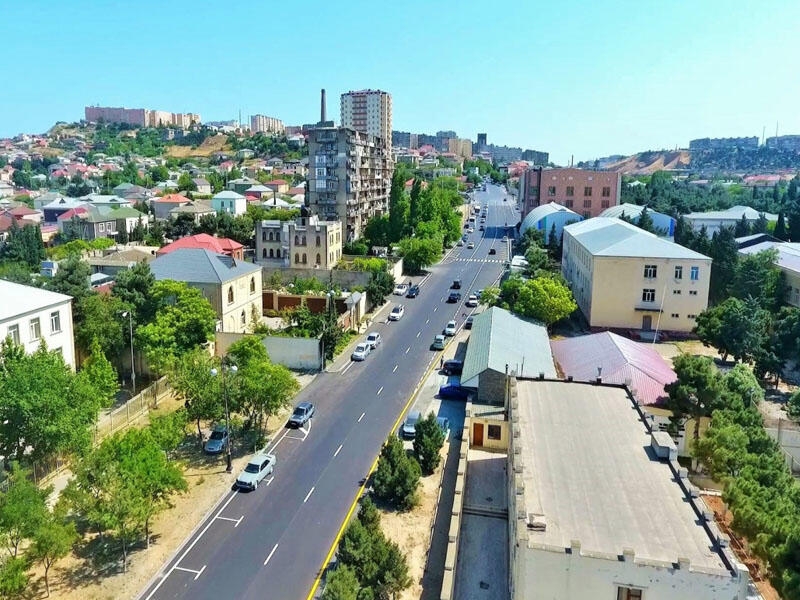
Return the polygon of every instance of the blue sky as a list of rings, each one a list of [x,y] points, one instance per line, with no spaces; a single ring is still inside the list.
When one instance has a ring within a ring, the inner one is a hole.
[[[448,128],[474,140],[477,132],[487,132],[490,142],[550,151],[552,160],[562,164],[611,154],[683,146],[696,137],[754,135],[773,135],[778,121],[781,134],[800,133],[800,35],[800,2],[794,0],[749,1],[681,0],[662,2],[591,0],[554,2],[550,0],[426,2],[327,1],[226,3],[176,0],[111,2],[99,0],[4,1],[0,38],[4,41],[3,89],[0,99],[0,136],[44,131],[58,120],[80,120],[85,104],[154,108],[178,112],[199,112],[204,120],[229,119],[261,112],[294,125],[318,120],[319,88],[328,89],[328,114],[338,118],[338,95],[351,89],[380,88],[393,94],[394,128],[424,133]]]

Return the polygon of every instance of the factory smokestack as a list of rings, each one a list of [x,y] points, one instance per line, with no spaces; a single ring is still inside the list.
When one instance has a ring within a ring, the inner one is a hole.
[[[325,89],[321,89],[321,103],[320,107],[321,113],[321,117],[320,121],[325,123],[326,119],[326,93]]]

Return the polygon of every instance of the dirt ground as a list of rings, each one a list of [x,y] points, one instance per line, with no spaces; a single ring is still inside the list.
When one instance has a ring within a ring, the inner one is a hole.
[[[221,134],[206,138],[201,145],[195,148],[188,146],[170,145],[167,149],[166,156],[177,158],[186,158],[194,156],[199,157],[209,157],[216,152],[223,151],[227,140],[227,136]]]
[[[388,538],[398,544],[408,563],[412,585],[398,596],[396,600],[418,600],[422,594],[422,582],[427,556],[427,550],[430,545],[431,528],[434,516],[434,507],[437,500],[442,471],[445,460],[445,454],[443,449],[441,463],[432,475],[421,478],[421,483],[419,488],[420,502],[413,510],[406,512],[387,510],[381,510],[381,524],[384,532]]]
[[[714,358],[718,358],[719,354],[715,348],[705,346],[700,342],[696,340],[683,341],[665,342],[654,344],[653,347],[665,360],[671,361],[678,355],[686,353],[694,355],[708,356]]]
[[[751,555],[747,549],[747,540],[732,533],[730,526],[732,519],[732,515],[728,510],[720,496],[702,495],[703,500],[710,510],[714,512],[716,522],[724,533],[730,537],[730,546],[740,561],[748,567],[751,576],[764,600],[781,600],[780,596],[767,580],[765,570],[759,559]]]
[[[174,498],[174,506],[156,516],[152,526],[150,547],[146,550],[143,542],[130,553],[127,573],[121,571],[121,553],[105,554],[105,561],[82,557],[90,549],[97,546],[96,536],[87,536],[85,545],[54,565],[50,571],[51,598],[62,600],[117,600],[135,598],[169,558],[177,551],[184,540],[213,508],[225,492],[229,490],[236,475],[244,466],[251,453],[238,448],[234,455],[232,474],[225,473],[225,460],[223,456],[209,457],[198,450],[196,428],[178,450],[176,459],[185,465],[184,475],[188,484],[188,491]],[[44,598],[43,570],[38,566],[31,573],[28,598]],[[270,432],[278,431],[290,413],[288,407],[282,414],[271,419],[268,428]]]

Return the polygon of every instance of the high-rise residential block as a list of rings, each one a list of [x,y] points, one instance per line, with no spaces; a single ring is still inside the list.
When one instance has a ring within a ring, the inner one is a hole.
[[[390,147],[392,142],[392,98],[390,94],[384,91],[367,89],[358,91],[351,91],[341,95],[340,109],[341,113],[341,126],[347,128],[370,135],[383,138]]]
[[[250,133],[269,133],[284,134],[286,130],[284,123],[279,119],[259,114],[251,116]]]
[[[478,133],[477,136],[476,147],[477,145],[477,151],[480,152],[485,150],[487,145],[487,133]]]
[[[308,139],[309,155],[309,169],[306,193],[306,203],[311,213],[318,216],[320,220],[340,220],[344,226],[345,241],[352,241],[362,236],[365,225],[370,218],[387,213],[393,168],[391,153],[391,137],[374,136],[345,127],[319,127],[311,131]]]
[[[137,109],[130,109],[119,107],[110,107],[89,106],[85,108],[85,120],[89,122],[122,123],[138,127],[173,127],[188,128],[201,122],[200,114],[194,113],[173,113],[165,111],[135,108]]]
[[[473,146],[471,140],[458,138],[448,138],[448,152],[455,154],[460,157],[466,159],[472,159]]]

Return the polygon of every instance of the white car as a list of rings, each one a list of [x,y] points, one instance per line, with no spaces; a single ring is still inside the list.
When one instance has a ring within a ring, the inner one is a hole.
[[[395,305],[392,309],[388,317],[388,321],[399,321],[403,317],[404,313],[404,309],[403,305]]]
[[[370,345],[371,349],[376,349],[382,342],[382,338],[379,332],[370,332],[367,336],[366,343]]]
[[[504,242],[504,243],[508,241],[508,240],[507,236],[503,236],[502,240],[500,241]]]
[[[444,335],[449,336],[454,336],[456,333],[456,321],[452,320],[451,319],[446,325],[444,329]]]
[[[370,345],[366,342],[358,343],[351,355],[351,360],[356,361],[363,361],[369,354],[371,349]]]
[[[236,487],[241,489],[252,490],[257,489],[259,483],[268,475],[273,473],[276,462],[276,458],[274,454],[258,453],[252,457],[243,471],[238,476],[235,483]]]
[[[409,286],[408,285],[403,283],[404,284],[397,284],[394,289],[394,290],[393,294],[402,296],[406,294],[407,291]]]
[[[462,246],[464,245],[464,241],[461,239],[457,242],[457,246]]]
[[[468,307],[473,308],[478,306],[478,299],[476,295],[472,294],[468,298],[465,304]]]
[[[469,242],[467,246],[468,249],[474,249],[475,245],[474,242]]]

